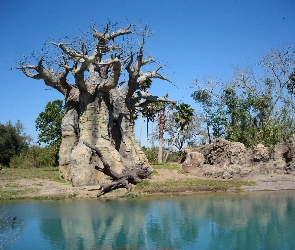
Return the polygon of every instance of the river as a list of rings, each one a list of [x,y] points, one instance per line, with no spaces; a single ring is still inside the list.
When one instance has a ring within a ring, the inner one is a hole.
[[[8,249],[72,249],[191,249],[295,249],[295,191],[278,191],[274,192],[268,192],[233,194],[218,194],[189,196],[161,197],[108,200],[87,199],[82,200],[36,201],[18,201],[0,202],[0,216],[2,213],[2,222],[0,221],[0,239],[3,244],[9,245]],[[12,225],[3,226],[3,220],[8,212],[11,217],[17,216]],[[12,243],[3,243],[5,239],[12,239]]]

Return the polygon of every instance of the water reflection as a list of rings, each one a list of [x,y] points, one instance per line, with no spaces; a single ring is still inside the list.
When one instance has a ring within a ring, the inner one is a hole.
[[[63,245],[63,249],[91,249],[96,247],[103,248],[108,248],[130,246],[146,246],[146,241],[142,227],[145,223],[145,216],[148,212],[149,207],[148,202],[137,202],[132,200],[127,202],[125,201],[72,201],[58,202],[55,206],[55,215],[58,219],[42,220],[40,224],[40,229],[48,238],[53,244],[57,242],[62,243],[56,239],[62,238],[66,239]],[[57,235],[63,235],[58,238]],[[54,231],[51,227],[55,227]]]
[[[20,237],[13,247],[17,249],[40,249],[40,245],[44,249],[295,249],[295,192],[272,192],[255,195],[229,195],[165,198],[157,198],[108,201],[86,200],[0,203],[0,212],[7,211],[15,215],[24,222]]]

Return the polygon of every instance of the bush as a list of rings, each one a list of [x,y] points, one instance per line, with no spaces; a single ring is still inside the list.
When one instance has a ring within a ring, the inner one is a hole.
[[[178,162],[178,152],[174,152],[170,153],[167,159],[167,162]]]
[[[11,160],[10,162],[10,166],[16,168],[28,168],[35,167],[33,168],[50,167],[56,167],[57,163],[56,159],[57,155],[56,148],[52,146],[53,147],[46,147],[42,148],[38,146],[33,146],[18,156],[14,156]]]
[[[158,148],[156,147],[152,147],[154,148],[143,148],[143,152],[144,152],[150,164],[158,164]],[[177,152],[173,152],[171,153],[170,153],[167,159],[167,162],[178,162],[178,154]],[[164,152],[164,154],[162,155],[164,155],[168,152]]]
[[[154,147],[152,148],[143,148],[143,152],[144,152],[150,164],[157,164],[158,162],[158,148]]]

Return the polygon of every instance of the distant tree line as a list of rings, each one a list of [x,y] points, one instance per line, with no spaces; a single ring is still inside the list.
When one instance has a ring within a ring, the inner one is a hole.
[[[244,143],[248,147],[261,143],[269,146],[283,141],[289,138],[295,131],[295,104],[294,100],[295,88],[295,50],[290,46],[282,50],[273,50],[259,62],[260,69],[254,69],[249,67],[245,69],[235,68],[231,80],[225,83],[217,79],[207,79],[202,83],[196,82],[196,86],[197,90],[193,92],[192,97],[195,101],[201,105],[202,113],[207,129],[207,133],[209,141],[215,138],[223,137],[231,141]],[[262,76],[258,76],[258,72],[262,72]]]

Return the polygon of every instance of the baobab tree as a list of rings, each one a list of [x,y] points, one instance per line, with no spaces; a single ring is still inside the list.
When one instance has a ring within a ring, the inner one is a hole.
[[[131,180],[128,176],[123,178],[123,173],[132,172],[136,166],[143,166],[147,173],[151,172],[147,159],[135,140],[134,133],[134,122],[137,116],[138,109],[144,109],[152,102],[165,101],[170,102],[167,98],[151,95],[146,89],[142,90],[141,85],[154,78],[169,80],[158,72],[162,67],[157,65],[153,58],[145,54],[144,49],[145,41],[150,35],[150,30],[146,27],[140,29],[135,25],[131,25],[118,29],[113,25],[109,23],[100,30],[91,25],[90,30],[92,37],[88,40],[84,37],[78,37],[71,40],[61,40],[52,42],[46,45],[58,51],[55,57],[47,48],[44,54],[38,57],[30,56],[19,63],[19,67],[26,76],[39,80],[43,80],[45,84],[60,92],[65,98],[65,111],[62,123],[62,141],[59,153],[59,168],[61,178],[72,181],[73,186],[102,184],[107,180],[107,175],[111,172],[113,176],[122,177],[125,183]],[[142,69],[148,64],[154,64],[154,70],[146,72]],[[131,181],[138,182],[140,180],[132,177]],[[32,57],[36,64],[31,64]]]

